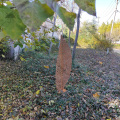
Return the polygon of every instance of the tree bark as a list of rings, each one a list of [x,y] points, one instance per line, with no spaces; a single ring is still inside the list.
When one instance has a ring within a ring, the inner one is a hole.
[[[72,63],[74,63],[75,54],[76,48],[78,37],[80,24],[80,18],[81,10],[80,7],[78,11],[77,22],[77,28],[75,40],[73,49],[72,54]]]
[[[71,32],[69,28],[69,35],[68,44],[71,49],[70,38]]]

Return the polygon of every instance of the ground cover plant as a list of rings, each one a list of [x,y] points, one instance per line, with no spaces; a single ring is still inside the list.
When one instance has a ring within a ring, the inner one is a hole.
[[[12,120],[45,120],[60,120],[65,119],[74,120],[114,120],[120,116],[120,60],[120,56],[114,53],[110,53],[106,56],[106,52],[89,49],[77,49],[76,54],[76,64],[72,67],[71,76],[66,85],[64,89],[68,90],[64,93],[58,93],[56,88],[55,81],[56,60],[57,56],[53,56],[49,57],[42,54],[43,53],[29,51],[21,55],[21,59],[15,62],[13,61],[0,61],[0,72],[1,70],[0,77],[0,119],[7,120],[5,119]]]

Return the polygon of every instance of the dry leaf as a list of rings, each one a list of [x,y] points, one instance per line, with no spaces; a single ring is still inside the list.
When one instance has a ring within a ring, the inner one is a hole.
[[[100,61],[99,60],[99,64],[103,65],[102,64],[104,63]]]
[[[37,90],[36,93],[37,96],[40,92],[40,90]]]
[[[39,108],[35,107],[34,110],[37,111],[38,109]]]
[[[93,97],[98,99],[100,96],[99,92],[95,92],[97,93],[93,94]]]
[[[120,102],[119,99],[116,99],[109,102],[109,107],[115,108],[113,107],[118,106],[119,106]]]
[[[44,64],[44,68],[48,69],[49,67],[50,66],[45,66]]]
[[[59,50],[59,54],[57,59],[56,68],[56,87],[59,92],[65,92],[66,90],[65,91],[64,87],[68,80],[70,76],[72,61],[71,51],[68,45],[65,40],[64,40],[62,36],[61,35],[61,40]]]

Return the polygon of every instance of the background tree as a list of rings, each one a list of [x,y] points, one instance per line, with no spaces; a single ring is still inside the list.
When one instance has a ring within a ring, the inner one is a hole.
[[[78,11],[77,22],[77,28],[75,40],[72,53],[72,60],[74,63],[75,53],[76,48],[78,37],[79,32],[80,20],[80,16],[81,10],[80,7]]]

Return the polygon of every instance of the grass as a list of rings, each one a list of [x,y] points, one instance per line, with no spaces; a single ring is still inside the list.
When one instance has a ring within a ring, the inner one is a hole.
[[[75,120],[99,120],[104,119],[102,120],[110,119],[114,120],[116,117],[120,116],[120,111],[119,104],[113,103],[111,106],[111,99],[116,100],[120,100],[113,95],[115,94],[119,95],[119,92],[110,94],[109,86],[104,79],[100,79],[97,75],[94,70],[90,70],[87,66],[78,61],[83,59],[76,59],[75,66],[74,65],[71,72],[71,76],[65,87],[68,91],[64,93],[58,93],[56,88],[55,81],[56,60],[57,56],[50,57],[41,53],[37,52],[27,52],[21,55],[25,60],[21,61],[21,60],[15,62],[13,61],[0,61],[0,71],[1,69],[0,78],[0,105],[1,103],[0,112],[0,119],[6,120],[12,118],[10,119],[17,120],[19,119],[24,120],[54,120],[61,119],[68,120],[66,119]],[[40,90],[40,94],[36,97],[36,91]],[[45,68],[45,66],[49,66],[49,68]],[[100,95],[96,94],[100,92]]]

